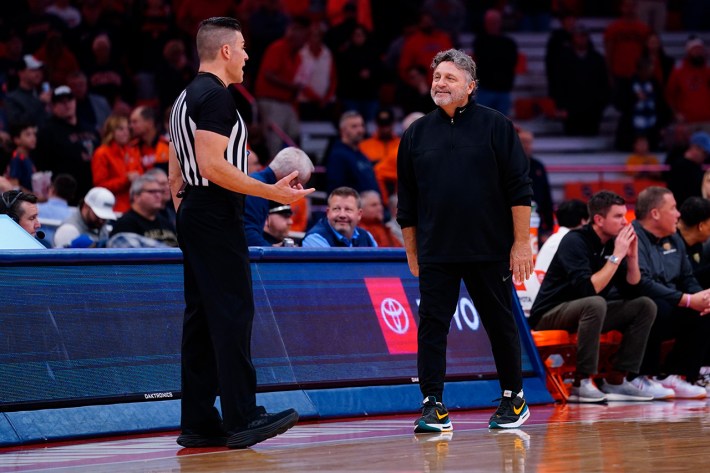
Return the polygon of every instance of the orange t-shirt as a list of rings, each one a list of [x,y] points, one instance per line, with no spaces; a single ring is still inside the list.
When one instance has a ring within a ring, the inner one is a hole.
[[[284,81],[289,82],[293,82],[300,63],[300,55],[296,53],[292,53],[286,40],[282,38],[272,43],[267,49],[262,60],[256,82],[255,95],[260,98],[265,98],[277,100],[283,102],[292,102],[295,97],[291,90],[279,87],[266,79],[266,74],[270,73],[274,74]]]
[[[639,20],[630,20],[621,19],[613,22],[608,26],[604,33],[604,40],[606,49],[605,53],[608,59],[612,76],[628,78],[634,75],[637,62],[643,52],[646,41],[651,32],[649,27],[643,22]]]

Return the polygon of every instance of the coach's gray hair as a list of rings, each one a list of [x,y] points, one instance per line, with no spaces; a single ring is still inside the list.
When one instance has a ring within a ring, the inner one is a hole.
[[[443,62],[452,62],[454,65],[465,73],[469,82],[474,82],[477,89],[478,81],[476,71],[476,65],[471,56],[462,50],[450,49],[448,50],[437,53],[434,58],[431,65],[431,69],[434,70]]]
[[[271,168],[279,179],[286,176],[294,171],[298,171],[299,175],[298,179],[302,184],[309,180],[314,168],[312,161],[304,151],[295,147],[288,147],[278,152],[268,166]]]

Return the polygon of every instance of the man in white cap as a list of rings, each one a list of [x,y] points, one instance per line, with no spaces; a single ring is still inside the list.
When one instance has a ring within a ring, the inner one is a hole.
[[[100,242],[102,235],[101,231],[108,220],[116,220],[117,216],[113,209],[115,202],[115,197],[111,191],[102,187],[93,187],[86,195],[78,207],[57,229],[54,236],[53,247],[58,248],[79,248],[96,247]]]
[[[43,63],[38,60],[31,55],[27,54],[23,58],[24,67],[18,71],[19,82],[18,87],[7,95],[5,103],[6,112],[9,123],[28,122],[38,126],[44,123],[48,116],[47,111],[47,104],[49,103],[51,95],[49,91],[44,91],[38,94],[38,89],[42,82],[43,78]]]

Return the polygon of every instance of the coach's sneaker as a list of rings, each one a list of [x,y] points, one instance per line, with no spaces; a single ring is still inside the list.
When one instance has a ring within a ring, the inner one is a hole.
[[[257,407],[256,415],[248,424],[246,428],[231,433],[226,443],[226,447],[239,449],[246,448],[285,432],[296,424],[298,420],[298,413],[293,409],[289,409],[273,414],[267,413],[263,407]]]
[[[601,389],[605,394],[608,401],[651,401],[655,398],[651,395],[643,392],[627,380],[625,378],[622,383],[617,385],[608,383],[605,379]]]
[[[428,396],[423,400],[422,415],[415,423],[414,433],[428,433],[448,432],[453,430],[447,409],[441,402],[437,402],[435,396]]]
[[[678,375],[670,375],[663,379],[654,378],[664,387],[672,389],[675,393],[675,398],[688,399],[701,399],[707,397],[708,394],[706,390],[702,387],[691,384]]]
[[[659,383],[643,375],[633,379],[630,383],[640,391],[646,395],[652,396],[654,400],[665,400],[675,398],[675,392],[671,388],[666,388]]]
[[[601,392],[590,378],[580,379],[580,387],[572,386],[567,401],[571,403],[603,403],[607,399],[604,393]]]
[[[489,421],[489,428],[516,428],[522,425],[529,417],[530,413],[526,402],[523,396],[523,391],[516,393],[509,390],[504,390],[500,399],[499,407]]]
[[[217,430],[209,433],[202,433],[188,429],[184,429],[178,437],[176,442],[181,446],[187,448],[226,447],[227,439],[227,435],[222,431]]]

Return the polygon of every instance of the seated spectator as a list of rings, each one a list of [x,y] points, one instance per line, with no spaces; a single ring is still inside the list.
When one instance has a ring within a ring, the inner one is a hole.
[[[673,194],[666,188],[652,186],[639,193],[635,210],[637,219],[633,223],[638,238],[639,254],[639,263],[641,274],[640,292],[654,300],[657,307],[657,316],[649,337],[642,367],[642,374],[653,375],[664,387],[673,389],[676,398],[703,398],[707,396],[705,389],[693,384],[699,376],[699,371],[710,344],[710,318],[703,315],[710,313],[710,290],[704,290],[693,276],[692,268],[686,252],[684,243],[676,231],[679,214]],[[661,345],[663,340],[676,339],[672,349],[661,366]]]
[[[6,214],[33,237],[44,238],[38,231],[41,226],[40,220],[38,216],[37,201],[37,197],[32,194],[17,190],[11,190],[1,194],[0,214]]]
[[[160,184],[163,189],[163,194],[161,199],[162,205],[160,213],[165,218],[176,228],[176,214],[175,207],[172,201],[172,197],[170,189],[168,176],[166,172],[161,168],[154,167],[143,174],[145,176],[151,176]]]
[[[428,112],[436,108],[431,96],[431,83],[428,77],[428,69],[421,66],[412,66],[407,71],[406,76],[406,80],[400,83],[396,89],[395,98],[397,104],[402,110],[404,114],[409,114],[415,112]]]
[[[710,236],[710,200],[700,197],[689,197],[680,208],[680,218],[678,222],[678,232],[684,243],[693,271],[693,275],[704,290],[710,288],[710,247],[707,243]]]
[[[77,105],[76,108],[77,118],[80,125],[85,128],[94,130],[100,133],[106,120],[111,113],[111,107],[106,99],[102,96],[89,92],[87,77],[82,71],[77,71],[67,76],[67,83],[75,97]]]
[[[681,205],[688,197],[701,195],[702,182],[704,173],[702,167],[710,156],[710,134],[703,131],[699,131],[692,134],[690,140],[690,145],[680,158],[670,161],[670,169],[666,175],[666,184],[673,194],[676,201]]]
[[[559,227],[555,233],[548,237],[540,249],[536,258],[533,274],[525,283],[526,294],[532,303],[534,303],[545,275],[558,249],[560,243],[563,238],[570,230],[578,228],[589,222],[589,215],[587,205],[583,202],[576,199],[572,199],[561,203],[557,210],[556,215]]]
[[[397,169],[397,155],[400,139],[394,132],[394,126],[395,122],[393,112],[388,109],[381,109],[377,114],[375,118],[376,130],[373,136],[365,140],[360,144],[360,148],[363,154],[373,163],[375,176],[378,184],[380,192],[383,197],[383,202],[387,204],[389,196],[396,191]]]
[[[655,397],[664,398],[671,394],[655,385],[651,391],[628,381],[627,376],[639,374],[647,338],[655,317],[655,306],[650,298],[637,296],[636,289],[641,279],[638,263],[638,245],[634,229],[626,220],[626,208],[624,199],[610,191],[601,191],[591,197],[588,205],[591,222],[579,229],[570,231],[561,241],[557,252],[551,262],[531,311],[530,326],[536,330],[565,330],[578,333],[576,369],[569,402],[601,402],[605,400],[651,400]],[[620,330],[623,334],[622,342],[613,362],[613,371],[608,374],[600,391],[591,379],[598,371],[600,334],[612,330]]]
[[[104,228],[108,220],[116,220],[117,216],[114,211],[115,197],[109,190],[101,187],[95,187],[90,190],[72,213],[62,223],[56,230],[53,241],[53,248],[84,248],[101,246],[108,237],[108,231]]]
[[[95,150],[91,164],[94,186],[108,188],[116,198],[115,211],[121,213],[128,211],[131,207],[129,196],[129,192],[132,182],[144,172],[138,148],[130,144],[130,133],[128,119],[121,115],[110,115],[105,123],[102,132],[102,145]]]
[[[289,234],[293,222],[292,217],[293,213],[290,205],[286,205],[273,201],[269,201],[269,209],[267,218],[263,228],[263,238],[273,246],[284,246],[284,240]]]
[[[706,170],[703,176],[703,180],[701,186],[701,196],[706,199],[710,199],[710,170]]]
[[[53,178],[48,191],[48,201],[38,204],[39,215],[41,219],[48,219],[62,221],[68,217],[72,210],[69,204],[74,202],[77,186],[76,181],[70,174],[59,174]]]
[[[175,228],[160,212],[164,205],[163,200],[164,188],[153,175],[149,175],[138,176],[131,184],[130,191],[130,209],[117,219],[110,233],[110,237],[123,233],[132,233],[161,242],[168,246],[177,247],[178,243]]]
[[[13,186],[18,187],[25,192],[32,192],[32,175],[37,171],[30,155],[37,145],[37,128],[34,124],[27,122],[16,122],[10,126],[10,135],[14,143],[15,147],[12,157],[5,172],[5,177],[9,179]]]
[[[363,118],[357,111],[347,111],[341,116],[339,124],[340,139],[333,144],[326,159],[326,169],[327,191],[331,192],[338,187],[350,187],[359,192],[367,190],[379,190],[372,164],[360,149],[365,133],[365,124]]]
[[[660,163],[658,159],[654,154],[650,153],[650,150],[648,138],[644,135],[639,135],[634,139],[633,146],[633,154],[629,155],[626,162],[626,166],[646,166],[659,165]],[[658,171],[641,171],[634,169],[630,169],[625,173],[638,179],[642,179],[661,180],[661,173]]]
[[[362,214],[359,226],[370,233],[377,243],[377,247],[403,247],[403,244],[386,224],[384,220],[384,206],[380,194],[375,191],[365,191],[360,194],[362,210]]]
[[[295,147],[288,147],[278,152],[269,165],[263,170],[250,175],[250,177],[267,184],[274,184],[295,171],[298,171],[297,183],[304,184],[308,182],[314,168],[312,162],[305,152]],[[248,246],[269,246],[273,245],[263,235],[264,226],[269,214],[269,205],[268,200],[257,196],[247,195],[245,202],[244,223]]]
[[[358,226],[362,216],[362,209],[360,196],[356,190],[348,187],[340,187],[332,191],[328,198],[328,206],[326,212],[326,216],[316,223],[307,233],[302,243],[303,247],[325,248],[330,247],[377,247],[378,245],[371,234]]]
[[[147,170],[157,166],[161,168],[167,172],[168,158],[168,141],[166,137],[160,134],[158,120],[155,109],[148,106],[138,106],[131,112],[129,120],[132,139],[131,145],[138,148],[141,158],[141,162],[143,169]]]
[[[295,82],[304,86],[297,94],[298,109],[301,120],[325,120],[331,122],[335,120],[335,95],[337,80],[334,58],[329,48],[323,44],[323,35],[326,27],[320,22],[313,22],[310,26],[309,39],[299,52],[300,62],[296,75]]]

